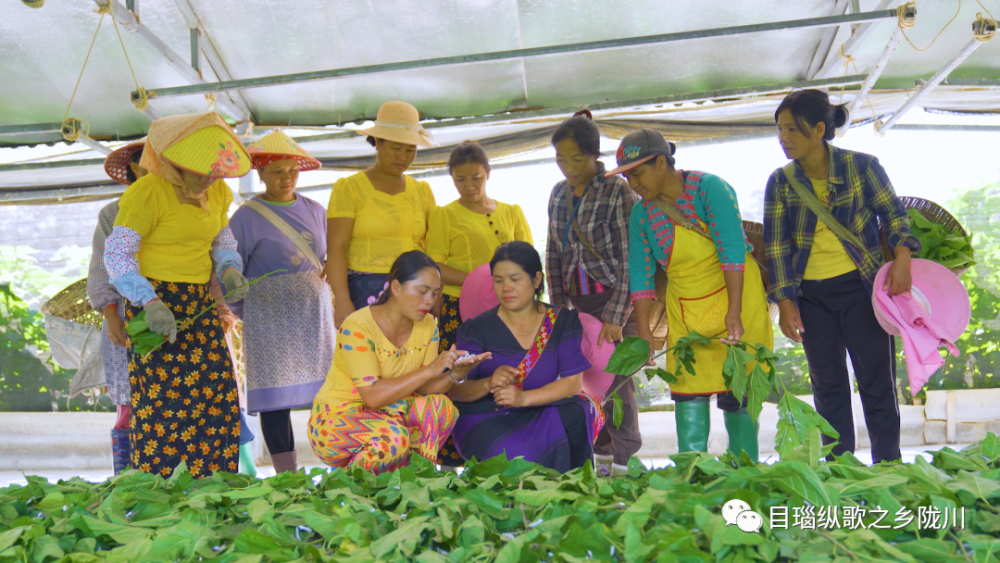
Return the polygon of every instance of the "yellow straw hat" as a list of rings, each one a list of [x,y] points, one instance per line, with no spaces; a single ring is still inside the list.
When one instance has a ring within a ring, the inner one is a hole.
[[[252,168],[258,169],[278,160],[291,159],[296,160],[300,171],[314,170],[321,167],[321,163],[310,155],[296,142],[281,130],[277,129],[246,147],[252,161]]]
[[[400,101],[389,101],[382,104],[379,109],[376,120],[371,128],[356,130],[360,135],[373,137],[405,144],[425,146],[436,146],[430,133],[420,125],[419,113],[413,105]]]
[[[105,170],[109,177],[122,184],[126,185],[130,185],[129,177],[128,173],[130,169],[129,165],[134,154],[139,151],[143,150],[145,144],[146,138],[142,138],[117,149],[107,156],[104,165]]]
[[[162,151],[161,157],[176,168],[215,178],[239,177],[248,173],[251,167],[251,160],[241,142],[231,133],[216,124],[196,131]]]

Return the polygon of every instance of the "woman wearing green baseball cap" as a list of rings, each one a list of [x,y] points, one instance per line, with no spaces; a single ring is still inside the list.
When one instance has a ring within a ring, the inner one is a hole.
[[[679,451],[706,451],[710,427],[709,396],[718,395],[718,405],[724,412],[730,451],[739,456],[743,450],[756,462],[759,452],[756,427],[743,404],[727,389],[721,370],[728,354],[726,344],[741,340],[773,347],[773,337],[763,280],[744,233],[736,195],[730,184],[713,174],[675,169],[674,148],[658,131],[643,128],[624,137],[617,152],[618,167],[606,174],[623,174],[631,186],[643,199],[632,208],[629,231],[629,264],[631,292],[639,334],[654,348],[648,320],[655,297],[654,276],[657,263],[665,270],[668,279],[665,304],[669,327],[667,346],[673,346],[679,338],[694,330],[703,335],[723,338],[696,349],[697,376],[677,373],[678,381],[670,386],[675,406]],[[668,354],[667,369],[676,372],[676,358]]]

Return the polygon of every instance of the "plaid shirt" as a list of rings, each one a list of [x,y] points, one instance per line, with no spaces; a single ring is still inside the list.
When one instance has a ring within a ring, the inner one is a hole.
[[[581,265],[589,277],[611,289],[611,297],[601,320],[617,326],[624,326],[631,311],[628,260],[629,220],[632,207],[639,198],[620,175],[605,178],[605,164],[598,162],[598,172],[585,189],[576,214],[576,222],[587,241],[604,259],[598,259],[577,236],[576,229],[570,228],[565,249],[562,243],[567,228],[573,189],[564,179],[553,188],[548,207],[549,221],[546,252],[546,269],[551,304],[558,306],[567,306],[571,280]]]
[[[908,214],[898,198],[885,171],[874,156],[842,149],[827,144],[830,157],[828,187],[830,195],[827,208],[835,218],[861,240],[874,260],[869,259],[851,243],[844,243],[845,249],[856,265],[867,285],[871,286],[883,260],[879,232],[879,221],[885,226],[890,248],[905,246],[915,253],[921,248],[918,239],[910,233]],[[770,177],[765,192],[764,238],[770,284],[769,297],[776,302],[788,298],[796,300],[810,254],[818,218],[795,193],[779,167]],[[805,187],[813,186],[799,164],[795,164],[795,176]]]

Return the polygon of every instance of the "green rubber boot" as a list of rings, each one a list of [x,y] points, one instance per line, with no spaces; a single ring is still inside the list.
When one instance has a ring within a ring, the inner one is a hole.
[[[729,451],[738,457],[741,451],[745,451],[754,462],[759,462],[759,452],[758,435],[759,425],[754,423],[746,409],[741,409],[735,413],[724,412],[725,425],[729,439]]]
[[[253,458],[251,443],[249,442],[239,446],[239,473],[255,478],[257,477],[257,470]]]
[[[675,403],[675,411],[679,452],[695,451],[706,452],[710,430],[709,401],[694,400]]]

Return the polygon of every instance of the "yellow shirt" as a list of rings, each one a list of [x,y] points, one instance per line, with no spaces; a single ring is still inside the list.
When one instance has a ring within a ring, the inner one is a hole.
[[[228,226],[228,210],[233,198],[230,190],[224,181],[220,180],[209,186],[207,193],[208,213],[200,207],[179,202],[173,187],[169,182],[153,174],[149,174],[130,185],[120,200],[120,209],[114,226],[129,227],[142,237],[138,258],[141,274],[146,278],[163,281],[205,284],[209,282],[212,269],[211,248],[213,241],[222,229]]]
[[[414,325],[409,338],[401,349],[396,348],[384,335],[373,318],[369,307],[364,307],[348,316],[337,335],[334,359],[324,384],[316,396],[314,402],[334,406],[363,402],[356,388],[372,385],[379,380],[397,377],[408,374],[432,362],[438,354],[438,333],[436,319],[430,314]]]
[[[331,193],[327,214],[327,218],[350,218],[355,220],[348,250],[348,269],[368,273],[388,273],[392,264],[402,253],[416,249],[422,249],[430,214],[436,206],[434,196],[428,183],[405,176],[405,189],[402,193],[392,196],[376,190],[363,171],[337,181]]]
[[[824,280],[842,275],[857,269],[856,265],[846,250],[843,244],[821,219],[817,221],[813,242],[803,279],[808,280]],[[810,179],[817,197],[825,205],[828,201],[830,196],[826,180]]]
[[[445,206],[436,208],[431,214],[430,226],[427,235],[427,253],[436,261],[466,273],[491,260],[497,247],[504,243],[516,240],[533,244],[531,232],[520,206],[497,202],[496,211],[490,214],[481,214],[470,211],[457,200]],[[461,286],[446,285],[443,293],[459,298],[461,291]]]

